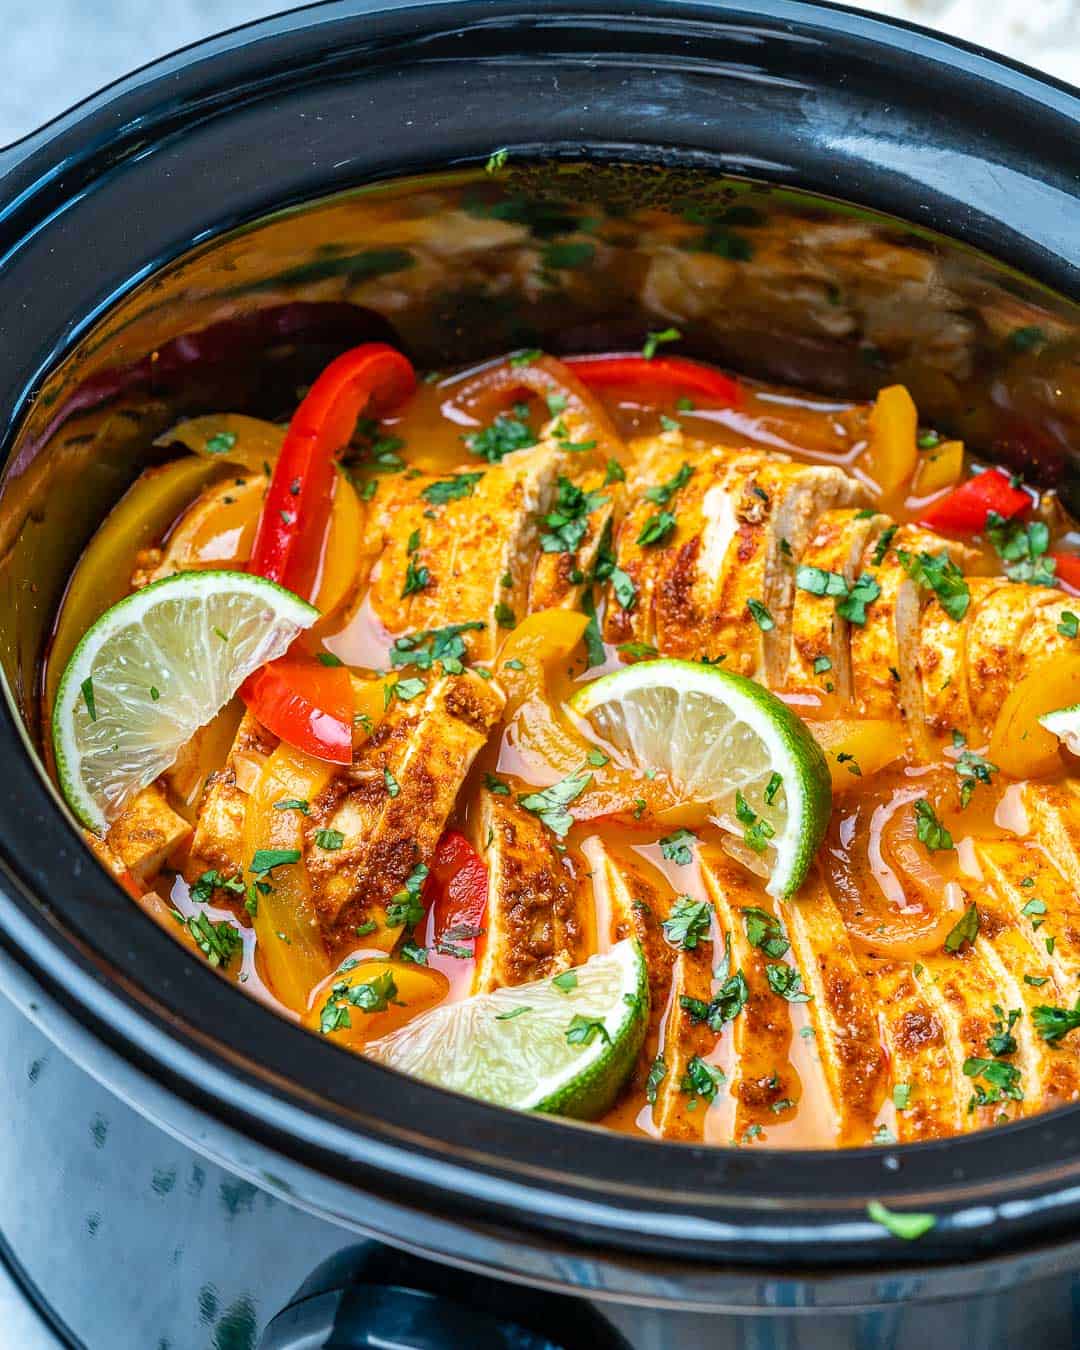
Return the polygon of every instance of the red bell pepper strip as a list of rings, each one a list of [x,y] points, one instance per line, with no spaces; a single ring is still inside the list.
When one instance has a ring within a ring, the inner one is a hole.
[[[319,759],[347,766],[352,760],[353,693],[349,673],[344,667],[325,667],[313,659],[289,654],[256,670],[241,687],[240,696],[262,724],[281,740]]]
[[[447,938],[455,929],[473,933],[483,927],[488,897],[488,868],[472,845],[460,832],[451,830],[444,833],[438,843],[425,886],[425,899],[434,906],[433,941],[437,944],[447,940],[457,945],[473,940],[463,936]]]
[[[1055,564],[1055,575],[1062,584],[1073,594],[1080,595],[1080,555],[1069,553],[1063,553],[1057,552],[1049,555]]]
[[[920,519],[920,523],[931,528],[958,534],[975,534],[985,529],[989,513],[994,512],[1006,520],[1021,515],[1033,505],[1030,494],[1013,486],[1009,475],[998,469],[990,469],[965,481],[939,501],[930,506]]]
[[[408,397],[416,386],[413,366],[403,355],[384,343],[367,343],[344,353],[323,370],[293,415],[263,505],[248,570],[284,585],[306,599],[312,600],[332,509],[336,458],[350,439],[360,412],[385,413]],[[287,657],[256,671],[244,684],[240,695],[259,721],[285,742],[316,757],[340,764],[351,763],[353,702],[349,672]]]
[[[396,406],[411,394],[416,384],[412,364],[400,353],[383,343],[368,343],[342,354],[321,373],[293,415],[270,484],[257,529],[249,570],[283,585],[306,599],[311,600],[331,510],[336,458],[347,443],[362,410],[380,414]]]
[[[600,356],[573,356],[563,360],[587,386],[594,389],[616,386],[645,385],[651,392],[666,391],[683,394],[696,394],[714,403],[735,407],[741,402],[741,391],[734,380],[709,366],[678,356],[646,358],[638,354],[609,354]]]

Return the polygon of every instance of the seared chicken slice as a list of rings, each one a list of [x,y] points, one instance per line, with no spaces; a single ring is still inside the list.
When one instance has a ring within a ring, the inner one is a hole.
[[[992,728],[998,712],[1016,682],[1023,643],[1036,611],[1047,599],[1047,593],[1039,588],[1004,581],[983,588],[979,602],[970,606],[966,627],[966,662],[967,684],[977,734],[987,733]]]
[[[1030,621],[1020,641],[1015,670],[1015,679],[1022,679],[1044,663],[1062,654],[1077,652],[1076,639],[1067,635],[1072,630],[1068,625],[1062,626],[1062,616],[1067,613],[1076,616],[1080,611],[1080,598],[1061,595],[1052,589],[1026,588],[1035,589],[1040,601],[1032,611]]]
[[[110,826],[106,838],[107,846],[137,880],[144,881],[155,875],[170,857],[184,846],[191,835],[191,825],[173,810],[163,790],[155,783],[142,790],[128,804]]]
[[[716,953],[715,943],[702,940],[692,949],[679,951],[675,957],[659,1052],[665,1074],[656,1089],[652,1115],[654,1126],[664,1139],[698,1143],[706,1137],[706,1118],[712,1100],[726,1091],[724,1071],[715,1063],[718,1035],[699,1014],[706,1010],[713,995],[712,968]]]
[[[730,1092],[735,1104],[731,1132],[738,1143],[768,1130],[793,1114],[801,1095],[801,1085],[788,1057],[793,1030],[789,1004],[770,988],[767,967],[781,963],[788,941],[770,898],[765,895],[761,883],[735,861],[719,853],[702,862],[702,876],[727,938],[731,976],[741,971],[748,986],[747,1002],[731,1023],[735,1057]],[[758,940],[757,946],[749,940],[752,933]],[[771,956],[762,943],[778,954]]]
[[[1080,801],[1069,786],[1028,783],[1009,788],[1013,807],[1019,807],[1019,817],[1010,821],[1010,828],[1019,828],[1027,838],[1020,840],[985,841],[977,844],[977,856],[992,887],[1012,911],[1012,922],[1024,933],[1034,952],[1030,971],[1035,977],[1049,972],[1065,999],[1071,1004],[1080,981]]]
[[[1007,1015],[1009,990],[998,987],[996,976],[987,963],[982,942],[973,947],[967,944],[959,952],[926,955],[912,968],[920,990],[945,1029],[946,1043],[957,1081],[968,1078],[972,1087],[965,1110],[967,1126],[987,1126],[1022,1114],[1022,1102],[996,1088],[993,1080],[973,1071],[965,1075],[964,1068],[973,1069],[972,1060],[995,1060],[992,1038],[1007,1030]],[[1004,1061],[1022,1074],[1021,1066],[1011,1055]],[[1018,1025],[1012,1029],[1018,1040],[1027,1030]],[[1018,1078],[1015,1091],[1022,1093],[1025,1088]]]
[[[996,1005],[1004,1010],[1007,1018],[1019,1009],[1012,1032],[1019,1049],[1005,1057],[1021,1070],[1024,1096],[1023,1113],[1028,1114],[1080,1098],[1080,1063],[1073,1039],[1052,1046],[1037,1035],[1032,1014],[1033,1008],[1050,1003],[1068,1000],[1070,986],[1057,987],[1048,960],[1046,941],[1053,931],[1049,924],[1033,935],[1028,924],[1020,925],[1008,896],[1000,897],[989,887],[979,897],[980,926],[976,946],[987,967],[997,991]]]
[[[556,975],[586,960],[591,923],[567,854],[555,850],[555,837],[539,819],[509,798],[486,791],[481,794],[475,834],[490,872],[485,936],[480,945],[473,992],[485,993],[505,985],[515,985]]]
[[[189,880],[203,871],[211,868],[229,876],[241,873],[245,865],[243,854],[244,826],[248,797],[267,759],[279,742],[250,712],[245,711],[222,770],[210,776],[198,813],[196,827],[191,845],[189,865],[184,870]]]
[[[871,1137],[873,1123],[887,1090],[887,1063],[879,1039],[874,996],[857,960],[838,909],[819,877],[812,874],[797,896],[779,906],[791,943],[791,955],[802,977],[802,988],[812,996],[808,1007],[836,1124],[835,1143],[866,1142]]]
[[[555,497],[547,514],[541,517],[538,552],[529,590],[528,612],[576,606],[595,565],[602,541],[611,524],[622,495],[621,483],[608,483],[606,472],[578,454],[571,454],[565,472],[558,477]]]
[[[875,579],[881,593],[867,605],[865,624],[852,623],[850,632],[853,699],[861,715],[870,718],[895,718],[897,706],[913,728],[921,729],[923,712],[922,692],[918,670],[919,619],[925,594],[910,576],[899,553],[915,556],[923,552],[937,557],[943,549],[959,568],[972,561],[972,551],[913,524],[890,528],[868,543],[861,568]]]
[[[665,939],[662,926],[669,913],[673,897],[670,889],[659,876],[622,852],[616,853],[597,835],[584,839],[581,850],[590,868],[595,918],[596,948],[601,951],[630,936],[640,942],[648,974],[650,1009],[649,1023],[634,1077],[635,1090],[642,1092],[659,1053],[661,1029],[669,995],[676,952]],[[664,1068],[663,1082],[668,1078],[665,1061],[656,1072]]]
[[[710,503],[728,471],[729,455],[707,451],[675,429],[655,438],[632,442],[635,467],[628,480],[629,509],[615,533],[614,550],[618,570],[608,588],[604,636],[614,645],[632,641],[658,645],[670,656],[696,657],[711,651],[718,578],[735,523],[714,518]]]
[[[793,598],[791,628],[791,652],[786,683],[789,688],[821,689],[831,684],[842,699],[851,700],[852,690],[848,621],[837,610],[837,597],[797,587]],[[801,556],[801,565],[840,575],[849,586],[856,580],[869,538],[880,534],[888,523],[887,518],[867,511],[850,509],[827,510],[819,519]]]
[[[373,921],[380,926],[370,941],[391,945],[401,926],[386,927],[386,908],[420,866],[428,864],[468,770],[501,712],[504,700],[498,687],[468,670],[459,676],[429,677],[422,693],[407,701],[395,697],[382,721],[355,755],[351,771],[336,777],[322,797],[310,807],[306,856],[314,900],[329,940],[346,936],[357,925]],[[323,829],[341,833],[342,847],[331,851],[315,846],[315,834]]]
[[[629,609],[619,604],[617,592],[608,603],[608,640],[621,643],[631,638],[656,645],[667,655],[726,657],[726,667],[777,683],[787,668],[795,564],[817,519],[825,510],[860,499],[860,486],[839,469],[792,464],[753,450],[684,452],[685,443],[677,431],[661,439],[669,453],[653,450],[649,460],[656,478],[633,503],[617,535],[617,565],[633,584],[637,596]]]
[[[970,1082],[962,1077],[947,1048],[944,1023],[920,990],[909,963],[893,962],[865,954],[861,959],[862,969],[880,1012],[882,1028],[891,1063],[897,1138],[902,1143],[948,1136],[966,1128],[966,1107],[971,1091]]]
[[[566,457],[549,443],[510,453],[499,464],[470,463],[442,479],[422,475],[396,483],[390,491],[375,498],[377,528],[382,530],[382,546],[368,592],[368,602],[380,623],[391,633],[400,634],[481,621],[485,628],[464,635],[475,659],[490,660],[495,656],[504,633],[527,613],[530,579],[540,531],[539,520],[551,509]],[[461,479],[462,474],[478,475],[461,489],[462,495],[448,497],[435,485]]]
[[[987,595],[999,588],[1000,582],[995,579],[976,577],[967,579],[970,596],[968,613],[959,623],[947,613],[936,594],[927,598],[921,615],[916,663],[920,686],[923,721],[929,736],[940,738],[948,737],[954,729],[977,741],[982,737],[976,722],[969,692],[966,656],[968,631],[974,615]]]

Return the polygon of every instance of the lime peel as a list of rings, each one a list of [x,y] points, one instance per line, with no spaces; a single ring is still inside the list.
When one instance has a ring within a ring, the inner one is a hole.
[[[1046,730],[1057,737],[1072,754],[1080,756],[1080,704],[1075,704],[1046,713],[1038,718],[1040,725]]]
[[[745,824],[744,840],[758,853],[768,852],[771,863],[768,893],[783,898],[793,894],[801,884],[824,837],[831,811],[831,784],[826,758],[805,724],[781,700],[753,680],[713,665],[663,658],[624,667],[582,687],[570,701],[569,708],[617,750],[632,758],[640,767],[663,771],[686,799],[711,805],[736,836]]]
[[[413,1076],[499,1105],[594,1120],[609,1108],[636,1061],[645,1033],[649,1011],[647,970],[640,946],[628,938],[574,969],[574,983],[561,976],[500,989],[432,1009],[364,1048],[368,1057]],[[590,1037],[587,1024],[600,1023]]]
[[[58,686],[52,718],[52,732],[58,778],[67,801],[82,823],[100,833],[131,798],[172,765],[183,745],[231,699],[249,674],[286,651],[297,635],[319,617],[318,611],[288,590],[264,578],[237,571],[211,570],[175,574],[138,590],[111,607],[91,627],[74,650]]]

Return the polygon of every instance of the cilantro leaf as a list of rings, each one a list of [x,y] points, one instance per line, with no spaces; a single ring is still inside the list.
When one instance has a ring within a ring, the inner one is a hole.
[[[592,781],[592,773],[569,776],[545,789],[519,797],[519,803],[524,809],[536,815],[544,825],[560,838],[565,837],[573,823],[573,817],[566,807],[585,791]]]

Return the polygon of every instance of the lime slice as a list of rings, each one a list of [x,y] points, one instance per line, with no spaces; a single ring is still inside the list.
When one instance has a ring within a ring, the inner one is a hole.
[[[318,611],[289,591],[265,579],[244,573],[223,570],[179,573],[145,587],[115,604],[90,628],[72,654],[57,689],[52,726],[57,773],[68,804],[84,824],[100,833],[128,800],[174,763],[180,748],[232,698],[246,677],[264,663],[283,654],[299,632],[318,619]]]
[[[572,711],[587,721],[603,739],[643,768],[663,771],[686,801],[707,803],[721,823],[761,857],[769,872],[768,893],[785,898],[798,889],[825,834],[831,810],[830,776],[824,756],[807,727],[785,704],[754,681],[717,667],[668,658],[629,665],[582,687],[569,702]]]
[[[437,1007],[365,1047],[366,1054],[384,1064],[427,1081],[495,1104],[592,1120],[608,1110],[633,1065],[643,1041],[648,1015],[647,973],[641,950],[633,940],[625,940],[573,970],[551,979],[506,988]]]
[[[1075,704],[1042,715],[1038,719],[1041,726],[1059,739],[1072,754],[1080,756],[1080,704]]]

